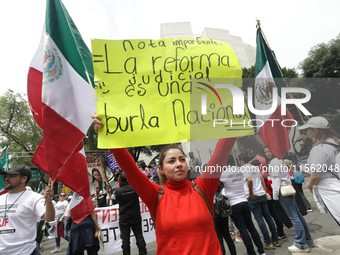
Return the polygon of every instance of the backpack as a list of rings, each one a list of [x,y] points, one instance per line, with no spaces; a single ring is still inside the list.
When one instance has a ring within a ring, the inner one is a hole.
[[[215,201],[214,208],[216,214],[221,217],[227,217],[231,215],[232,213],[232,212],[231,208],[230,203],[227,197],[221,194],[216,193],[215,197]]]
[[[294,170],[293,172],[294,176],[294,181],[296,184],[300,184],[305,182],[305,180],[303,174],[299,171]]]
[[[324,144],[332,145],[332,146],[336,148],[335,154],[336,152],[335,161],[334,168],[332,169],[327,169],[332,171],[328,171],[330,172],[340,180],[340,145],[337,145],[332,143],[324,142]]]

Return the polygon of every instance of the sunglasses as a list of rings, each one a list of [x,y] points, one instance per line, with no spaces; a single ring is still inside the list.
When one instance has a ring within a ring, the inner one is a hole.
[[[65,197],[67,195],[60,195],[61,197]]]

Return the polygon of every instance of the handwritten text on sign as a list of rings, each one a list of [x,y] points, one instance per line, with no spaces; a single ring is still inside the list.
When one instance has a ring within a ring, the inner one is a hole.
[[[115,148],[161,144],[195,140],[201,140],[248,135],[253,134],[253,129],[227,128],[223,125],[213,126],[214,118],[218,110],[227,113],[229,119],[240,120],[249,119],[247,110],[244,115],[232,115],[232,108],[233,103],[231,93],[228,91],[209,93],[214,84],[211,83],[213,78],[233,78],[233,85],[241,87],[241,79],[242,71],[235,53],[228,44],[210,39],[174,39],[152,40],[92,40],[93,63],[95,74],[96,93],[98,98],[97,103],[97,114],[101,117],[105,127],[99,131],[98,148]],[[208,115],[201,115],[201,95],[210,93]],[[217,105],[214,97],[221,97]]]

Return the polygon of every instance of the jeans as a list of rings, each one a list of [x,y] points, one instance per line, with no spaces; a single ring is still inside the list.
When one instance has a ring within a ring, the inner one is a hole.
[[[255,196],[255,200],[248,198],[248,203],[251,210],[255,218],[264,238],[264,241],[268,244],[269,244],[273,241],[277,241],[278,240],[278,236],[274,222],[270,214],[267,203],[267,198],[265,194],[262,196]],[[269,227],[270,231],[272,235],[272,240],[270,237],[264,220],[264,218],[267,223]]]
[[[62,226],[64,230],[64,239],[69,242],[70,239],[68,235],[68,231],[65,229],[66,223],[66,222],[63,218],[62,225]],[[58,238],[55,238],[56,243],[56,247],[60,247],[60,237],[56,237]],[[56,217],[56,219],[60,219],[61,218],[63,214],[58,214]]]
[[[279,200],[281,204],[291,221],[294,227],[296,234],[295,239],[295,243],[299,244],[301,246],[305,247],[306,245],[306,240],[312,240],[312,238],[310,234],[308,226],[304,218],[300,212],[298,207],[295,201],[295,199],[294,195],[283,197],[280,192],[279,199]]]
[[[235,226],[239,229],[243,242],[246,247],[248,255],[256,255],[252,242],[253,239],[253,241],[257,247],[260,254],[264,253],[263,245],[261,241],[260,237],[252,221],[251,217],[251,213],[248,204],[248,202],[242,202],[232,206],[232,213],[231,217],[234,222]]]
[[[215,227],[215,229],[219,242],[220,242],[221,250],[223,254],[224,255],[226,254],[224,246],[223,239],[226,241],[231,255],[236,255],[236,248],[234,243],[230,235],[228,220],[229,222],[229,217],[221,217],[219,216],[215,213],[213,218]]]
[[[130,255],[130,229],[132,229],[134,236],[135,236],[137,245],[139,252],[140,255],[145,255],[147,254],[146,245],[143,235],[142,231],[141,220],[136,223],[129,224],[131,223],[119,221],[120,234],[120,236],[121,234],[123,255]]]

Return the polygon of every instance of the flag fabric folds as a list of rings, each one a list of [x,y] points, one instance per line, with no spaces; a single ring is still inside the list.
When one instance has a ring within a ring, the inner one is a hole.
[[[3,147],[0,152],[0,169],[4,170],[8,170],[10,168],[10,164],[8,156],[8,146],[5,142],[3,146]],[[4,189],[5,184],[4,179],[5,178],[0,178],[0,195],[3,194],[7,193],[7,190]]]
[[[90,195],[86,160],[82,142],[92,121],[91,114],[95,112],[95,101],[85,71],[88,71],[93,83],[93,77],[92,56],[69,14],[60,0],[48,0],[46,4],[46,16],[44,29],[38,49],[31,62],[28,77],[28,98],[32,113],[37,123],[43,130],[43,138],[32,159],[33,163],[50,176],[52,181],[58,180],[73,190],[86,197]]]
[[[64,223],[60,222],[58,221],[60,220],[54,220],[56,221],[49,222],[48,234],[48,238],[50,239],[59,237],[63,237],[64,239],[64,232],[62,224]]]
[[[93,204],[91,196],[89,196],[85,198],[76,193],[74,193],[66,211],[65,215],[67,215],[69,210],[72,220],[77,224],[78,224],[88,216],[94,209],[94,204]]]
[[[43,184],[41,181],[38,187],[37,192],[38,193],[43,195],[44,193]]]
[[[286,153],[290,148],[290,143],[288,135],[289,128],[294,122],[285,120],[294,120],[290,112],[286,109],[286,115],[281,115],[281,103],[279,93],[281,91],[281,87],[286,86],[278,62],[277,62],[273,52],[269,47],[264,39],[260,25],[257,29],[256,65],[255,63],[255,108],[258,110],[267,110],[273,107],[277,109],[273,113],[266,115],[256,115],[257,122],[256,125],[258,127],[258,135],[275,157],[282,159]],[[273,105],[273,88],[276,87],[278,92],[278,96],[277,105]]]

